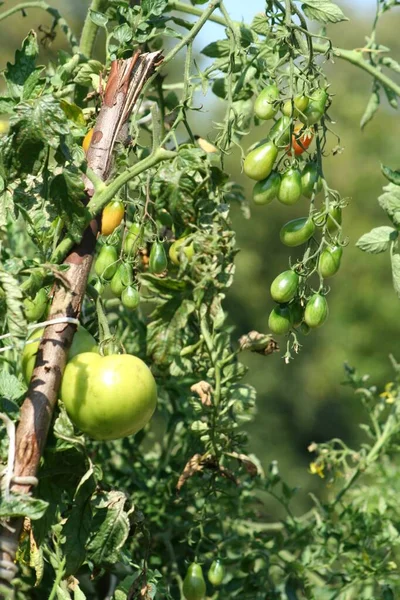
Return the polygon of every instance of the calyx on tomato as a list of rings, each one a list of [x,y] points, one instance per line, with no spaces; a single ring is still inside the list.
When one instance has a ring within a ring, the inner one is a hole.
[[[280,232],[280,238],[282,243],[290,247],[296,247],[308,241],[314,233],[315,227],[313,220],[307,217],[302,217],[290,221],[283,226]]]
[[[111,440],[135,434],[149,422],[155,410],[157,402],[157,388],[153,375],[145,363],[137,357],[129,354],[114,354],[103,357],[90,351],[77,355],[68,362],[64,372],[61,388],[61,397],[71,421],[86,434],[97,440]]]
[[[259,181],[268,177],[272,170],[279,151],[273,142],[268,142],[251,151],[245,159],[243,166],[245,174],[252,179]]]
[[[274,117],[278,109],[278,105],[276,101],[279,97],[279,90],[275,83],[264,88],[258,96],[255,102],[254,111],[257,117],[263,120],[267,120]]]
[[[183,593],[186,600],[204,600],[206,592],[206,585],[203,574],[201,565],[197,563],[192,563],[188,568],[183,584]]]
[[[276,171],[272,171],[266,179],[256,182],[254,186],[252,195],[254,203],[258,205],[266,205],[270,203],[273,199],[277,197],[281,181],[281,175]]]
[[[287,303],[291,301],[294,297],[296,295],[299,283],[299,275],[292,270],[286,270],[277,276],[273,281],[270,288],[271,296],[273,300],[279,303]]]
[[[298,202],[301,197],[302,193],[301,179],[301,175],[299,170],[294,168],[290,168],[282,175],[281,182],[278,193],[278,200],[282,203],[288,205],[292,205]]]

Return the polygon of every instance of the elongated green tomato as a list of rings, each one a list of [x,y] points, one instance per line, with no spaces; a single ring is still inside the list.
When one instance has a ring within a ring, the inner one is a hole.
[[[309,103],[309,97],[302,95],[296,95],[293,100],[289,100],[285,102],[282,109],[282,113],[286,116],[291,117],[298,117],[299,113],[303,113],[307,107]]]
[[[294,297],[296,295],[299,283],[299,276],[292,270],[286,270],[277,276],[273,281],[271,285],[270,290],[271,296],[273,300],[279,303],[287,303],[291,301]]]
[[[25,316],[28,322],[34,322],[39,321],[44,314],[47,307],[48,301],[47,294],[46,290],[43,288],[38,291],[33,300],[26,298],[23,302],[24,306],[24,310]]]
[[[290,137],[290,127],[292,122],[291,118],[286,116],[282,116],[271,128],[268,134],[268,139],[273,142],[278,148],[285,147],[289,143]]]
[[[280,235],[281,242],[287,246],[292,247],[298,246],[308,241],[313,235],[315,230],[315,226],[312,220],[307,217],[298,218],[288,222],[281,228]]]
[[[117,251],[115,247],[107,244],[105,244],[101,249],[99,254],[95,262],[95,273],[100,277],[107,280],[111,280],[115,273],[117,269],[118,265],[118,256]]]
[[[194,248],[193,243],[187,243],[187,236],[182,237],[173,242],[169,249],[169,257],[172,263],[176,265],[179,265],[181,261],[181,255],[184,254],[189,262],[194,255]]]
[[[324,114],[327,100],[328,100],[328,95],[325,90],[321,89],[317,89],[311,94],[309,103],[303,114],[299,114],[300,120],[307,125],[310,126],[318,122]]]
[[[121,295],[121,300],[124,307],[130,310],[136,310],[140,303],[140,295],[137,289],[133,286],[130,285],[124,289]]]
[[[279,90],[276,85],[272,84],[263,89],[256,99],[254,107],[254,111],[256,115],[259,119],[266,120],[270,119],[274,117],[278,110],[278,105],[277,101],[279,97]]]
[[[125,209],[122,201],[116,200],[107,204],[102,213],[101,224],[101,234],[107,236],[111,234],[120,224],[123,218]]]
[[[327,278],[331,277],[336,274],[340,267],[341,260],[343,252],[342,247],[335,245],[337,246],[329,247],[323,250],[319,258],[318,265],[318,270],[322,278]]]
[[[252,195],[254,203],[258,205],[266,205],[270,203],[273,199],[277,197],[281,180],[281,177],[279,173],[273,170],[266,179],[256,182],[253,188],[253,193]]]
[[[329,312],[328,305],[325,297],[320,294],[316,293],[309,299],[306,305],[304,315],[304,320],[307,325],[311,328],[316,328],[321,326],[326,320],[328,316]]]
[[[155,410],[157,402],[157,387],[151,371],[141,359],[129,354],[101,356],[91,351],[77,355],[68,362],[64,372],[61,388],[61,397],[71,421],[82,431],[96,440],[111,440],[135,434],[149,422]]]
[[[310,199],[312,197],[313,193],[317,194],[321,191],[322,187],[322,181],[319,175],[318,171],[318,167],[316,162],[312,161],[307,163],[303,169],[301,176],[301,182],[302,192],[304,196]]]
[[[123,291],[132,281],[132,268],[130,264],[125,263],[121,263],[118,267],[116,272],[111,280],[110,287],[112,292],[118,297],[120,297]]]
[[[187,572],[184,579],[183,586],[183,593],[186,600],[204,600],[206,592],[206,585],[203,574],[202,569],[200,565],[196,563],[192,563],[188,568]]]
[[[124,253],[128,255],[135,255],[139,248],[143,247],[144,239],[144,232],[139,223],[133,222],[130,227],[125,238],[123,246]]]
[[[25,382],[28,384],[31,378],[35,364],[37,351],[38,351],[40,340],[44,332],[44,327],[33,331],[28,338],[27,342],[32,342],[25,345],[22,355],[22,362],[21,366]],[[73,338],[72,344],[68,353],[68,360],[81,353],[86,352],[92,352],[94,353],[98,351],[96,340],[93,337],[83,326],[79,326]],[[52,346],[53,342],[50,338],[46,343]],[[54,340],[54,344],[59,343]],[[32,340],[38,340],[33,342]]]
[[[221,585],[223,581],[225,573],[225,569],[221,559],[217,559],[212,562],[207,576],[209,581],[212,585],[217,587]]]
[[[286,334],[291,330],[292,326],[292,316],[289,307],[286,305],[277,305],[271,312],[269,316],[268,322],[268,326],[271,332],[277,335],[282,335]]]
[[[149,260],[149,268],[150,272],[157,274],[161,274],[166,270],[168,262],[164,246],[161,242],[155,241],[151,248]]]
[[[290,303],[289,308],[291,315],[293,326],[297,327],[300,326],[303,320],[304,316],[304,310],[299,300],[294,300],[294,301]]]
[[[245,174],[252,179],[259,181],[268,177],[272,170],[279,151],[273,142],[268,142],[255,149],[248,154],[244,162],[243,166]]]
[[[338,229],[338,225],[341,225],[342,221],[342,210],[339,206],[335,206],[331,208],[330,207],[328,217],[326,223],[327,229],[330,233],[334,233]]]
[[[282,203],[288,205],[292,205],[298,202],[302,194],[301,177],[300,170],[291,168],[286,171],[282,177],[280,187],[278,193],[278,200]]]

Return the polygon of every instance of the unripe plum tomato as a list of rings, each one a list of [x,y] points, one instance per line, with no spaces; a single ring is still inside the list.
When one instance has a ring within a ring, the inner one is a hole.
[[[192,563],[188,568],[188,569],[183,582],[183,594],[186,600],[204,600],[206,592],[206,585],[203,574],[202,567],[197,563]]]
[[[292,149],[296,156],[299,156],[305,152],[309,147],[314,137],[313,133],[309,130],[305,130],[304,125],[296,125],[293,132],[292,137],[292,145],[287,148],[289,157],[292,153]]]
[[[132,268],[130,264],[125,263],[121,263],[118,267],[111,281],[110,286],[111,290],[115,296],[120,297],[123,291],[132,281]]]
[[[322,278],[327,278],[331,277],[336,274],[340,267],[341,259],[343,252],[343,250],[341,246],[336,245],[332,247],[328,247],[321,252],[318,263],[318,270]]]
[[[212,562],[207,576],[209,581],[213,586],[217,587],[221,585],[223,581],[225,573],[225,569],[221,559],[217,559]]]
[[[102,213],[101,224],[101,234],[107,236],[111,234],[120,224],[123,218],[125,210],[123,202],[119,200],[115,200],[106,205]]]
[[[329,209],[328,217],[326,223],[327,229],[330,233],[334,233],[338,229],[338,225],[341,225],[342,221],[342,210],[341,208],[337,206],[333,206],[333,207]]]
[[[117,269],[118,265],[118,256],[116,248],[114,246],[107,244],[103,245],[95,262],[94,269],[96,274],[104,279],[108,280],[112,279]]]
[[[282,335],[286,334],[291,330],[292,326],[292,316],[289,307],[286,305],[280,305],[278,304],[271,312],[269,316],[268,323],[268,327],[272,333],[278,335]]]
[[[140,295],[138,290],[134,286],[128,285],[123,291],[121,295],[121,300],[124,307],[130,310],[136,310],[140,303]]]
[[[304,166],[301,176],[301,180],[302,192],[305,197],[311,199],[313,193],[317,194],[321,191],[322,187],[322,181],[320,176],[319,176],[317,163],[314,161],[310,161]]]
[[[86,155],[88,152],[93,135],[94,131],[94,127],[90,129],[85,136],[82,143],[82,147]]]
[[[296,295],[299,283],[299,275],[292,270],[286,270],[277,276],[273,281],[271,285],[270,290],[271,296],[274,301],[278,303],[287,303],[291,301]]]
[[[139,223],[134,222],[131,225],[124,240],[123,249],[126,255],[132,255],[136,254],[137,250],[143,246],[144,240],[144,232],[142,228]]]
[[[34,322],[39,321],[44,314],[46,310],[48,301],[47,294],[46,290],[43,288],[38,291],[33,299],[26,298],[23,302],[24,306],[24,310],[25,316],[28,322]]]
[[[328,95],[326,91],[322,89],[318,88],[310,95],[310,100],[308,105],[303,114],[299,114],[299,118],[302,122],[308,126],[313,125],[319,121],[323,115],[325,111],[326,103],[328,99]]]
[[[166,270],[168,262],[164,246],[161,242],[155,241],[152,245],[150,253],[149,262],[149,269],[151,273],[160,274]]]
[[[184,254],[189,262],[194,255],[194,248],[193,243],[187,243],[187,236],[182,237],[173,242],[169,249],[169,257],[172,263],[179,266],[181,260],[180,255]]]
[[[282,113],[286,116],[291,117],[298,117],[299,112],[303,114],[309,103],[309,98],[304,95],[296,95],[293,99],[293,104],[291,99],[285,102],[282,109]]]
[[[72,422],[87,435],[96,440],[112,440],[135,434],[149,422],[157,406],[157,388],[153,375],[145,363],[137,357],[129,354],[115,354],[104,356],[90,352],[76,355],[67,363],[62,380],[61,389],[61,399]]]
[[[22,372],[26,383],[28,384],[31,378],[36,359],[36,355],[39,347],[41,337],[43,336],[44,328],[36,329],[29,336],[27,341],[36,340],[36,341],[25,345],[22,355]],[[70,348],[68,354],[68,361],[80,353],[87,352],[96,353],[98,349],[96,341],[92,335],[82,326],[79,326],[75,334]],[[51,339],[47,343],[52,344]]]
[[[270,119],[274,117],[278,110],[278,105],[277,101],[279,97],[279,89],[275,84],[271,84],[266,87],[261,91],[256,100],[254,107],[254,111],[256,115],[259,119],[266,120]]]
[[[252,195],[254,203],[258,205],[266,205],[270,203],[273,199],[277,197],[281,180],[280,174],[276,171],[272,171],[266,179],[256,182],[254,186]]]
[[[306,305],[304,315],[304,322],[311,328],[316,328],[321,326],[326,320],[328,316],[329,312],[328,305],[325,297],[320,294],[316,293],[309,299]]]
[[[278,193],[278,200],[282,203],[288,205],[292,205],[298,202],[302,195],[301,176],[300,171],[294,168],[290,168],[282,175],[280,187]]]
[[[290,303],[289,308],[291,315],[293,326],[297,327],[300,326],[303,320],[304,316],[304,310],[300,302],[300,301],[295,299],[294,301]]]
[[[256,148],[249,153],[245,159],[243,166],[244,172],[250,178],[259,181],[267,178],[271,172],[278,154],[278,150],[274,143],[270,141]]]
[[[268,139],[273,142],[278,148],[285,147],[289,143],[290,137],[290,130],[292,119],[286,116],[282,116],[271,128],[268,134]]]
[[[315,230],[315,226],[311,218],[305,217],[300,218],[288,222],[281,228],[280,235],[281,242],[287,246],[292,247],[298,246],[308,241],[313,235]]]

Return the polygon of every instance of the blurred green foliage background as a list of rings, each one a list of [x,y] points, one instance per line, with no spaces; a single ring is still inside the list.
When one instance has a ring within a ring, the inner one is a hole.
[[[399,304],[392,287],[388,255],[367,256],[354,246],[361,234],[378,225],[388,223],[377,203],[377,198],[386,182],[380,172],[380,163],[398,168],[399,115],[383,99],[379,113],[362,133],[359,124],[372,87],[371,77],[339,59],[326,65],[334,98],[330,113],[335,122],[333,129],[339,137],[343,152],[326,157],[324,168],[330,186],[349,199],[349,206],[344,212],[344,231],[348,239],[339,274],[331,280],[332,291],[329,296],[330,316],[324,327],[303,338],[301,353],[286,366],[281,354],[265,357],[253,355],[243,357],[249,369],[247,381],[256,387],[258,394],[258,416],[249,426],[251,451],[257,454],[266,469],[271,460],[278,460],[282,474],[289,483],[302,488],[298,503],[307,505],[307,493],[325,484],[307,471],[311,456],[307,450],[309,443],[339,436],[352,445],[363,438],[358,425],[363,416],[356,396],[341,383],[344,379],[343,365],[346,361],[363,373],[369,373],[380,388],[393,377],[388,354],[394,353],[398,360]],[[247,221],[235,206],[233,216],[240,251],[236,263],[236,281],[228,296],[226,305],[237,337],[253,329],[267,333],[267,319],[273,304],[269,295],[269,287],[273,278],[287,267],[291,251],[279,242],[279,228],[288,220],[304,214],[305,199],[294,208],[274,203],[266,207],[251,207],[251,218]],[[368,9],[375,3],[365,1],[354,3],[338,2],[351,21],[328,27],[334,45],[347,48],[362,47],[371,27],[373,15]],[[24,18],[19,14],[0,24],[1,69],[12,57],[30,28],[51,25],[51,17],[35,8]],[[205,107],[192,115],[193,132],[213,139],[213,122],[221,120],[224,108],[221,101],[214,97],[198,99]],[[395,9],[381,20],[378,30],[378,42],[392,48],[392,55],[399,61],[398,38],[400,11]],[[59,9],[78,33],[89,2],[52,0],[50,4]],[[226,169],[234,179],[243,185],[250,200],[252,183],[241,174],[240,155],[236,150],[227,158]],[[196,45],[198,50],[212,41],[215,35],[224,36],[223,28],[211,24]],[[243,144],[244,149],[264,137],[269,125],[251,129]],[[64,47],[64,38],[60,32],[50,48],[43,48],[43,59],[56,57],[57,50]],[[168,82],[179,79],[181,72],[180,59],[168,73]],[[227,0],[226,5],[237,15],[239,0]],[[264,4],[258,0],[246,12],[250,17]],[[14,1],[4,3],[3,10],[18,3]],[[332,134],[330,142],[331,149],[338,143]],[[204,64],[204,58],[198,56],[198,65]],[[286,343],[282,337],[280,344],[283,351]],[[102,46],[100,38],[98,45],[100,59]]]

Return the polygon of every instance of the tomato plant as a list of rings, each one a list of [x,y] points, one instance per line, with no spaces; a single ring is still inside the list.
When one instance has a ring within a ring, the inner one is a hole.
[[[268,328],[273,334],[282,335],[287,333],[291,330],[292,326],[292,315],[290,309],[287,305],[277,305],[271,312],[269,316],[268,323]]]
[[[115,274],[117,270],[118,266],[118,256],[116,248],[114,246],[107,244],[103,245],[95,262],[95,271],[98,276],[106,280],[111,280]]]
[[[307,325],[312,328],[320,327],[326,320],[329,314],[328,305],[325,297],[317,293],[312,296],[308,301],[305,308],[304,316],[304,320]]]
[[[167,267],[167,258],[163,244],[157,241],[153,243],[150,253],[149,268],[152,273],[159,274],[163,273]]]

